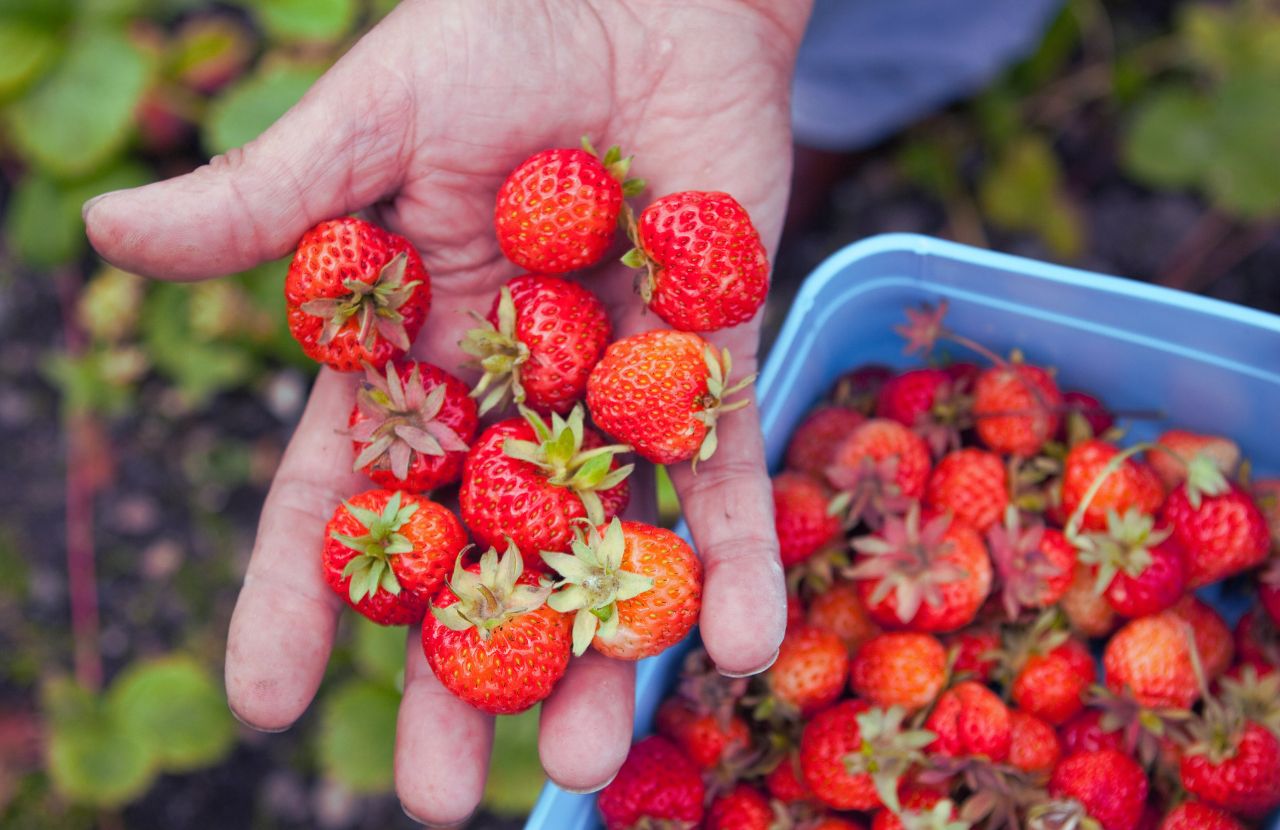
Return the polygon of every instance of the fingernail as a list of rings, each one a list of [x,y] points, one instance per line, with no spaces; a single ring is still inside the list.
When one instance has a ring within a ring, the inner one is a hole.
[[[256,725],[246,720],[236,712],[230,705],[228,709],[236,720],[241,724],[248,728],[261,733],[272,734],[278,734],[286,731],[293,725],[291,724],[276,728],[268,728]]]
[[[771,657],[763,664],[759,667],[754,669],[738,673],[729,671],[722,669],[717,666],[717,670],[721,675],[732,678],[740,678],[752,676],[768,670],[774,663],[779,655],[779,650],[775,650]]]
[[[583,789],[577,789],[561,785],[560,788],[565,791],[573,794],[584,795],[595,793],[602,790],[614,781],[618,773],[616,771],[608,780],[594,787]]]
[[[89,199],[82,204],[82,220],[87,220],[89,213],[93,207],[103,200],[117,193],[122,192],[121,190],[114,190],[100,194]]]
[[[414,822],[425,827],[432,828],[454,828],[464,825],[474,817],[476,811],[473,811],[461,820],[442,824],[431,822],[420,818],[414,814],[401,802],[401,809],[408,818]]]

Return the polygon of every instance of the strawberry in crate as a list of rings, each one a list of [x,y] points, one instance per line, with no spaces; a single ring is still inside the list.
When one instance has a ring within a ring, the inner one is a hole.
[[[776,527],[790,591],[789,630],[775,665],[700,709],[686,691],[707,686],[700,651],[689,658],[679,692],[662,706],[657,726],[703,787],[701,822],[658,813],[617,816],[608,805],[634,801],[645,786],[645,761],[631,759],[599,799],[607,827],[870,828],[1034,828],[1253,828],[1280,805],[1280,644],[1274,608],[1280,607],[1280,556],[1274,555],[1280,484],[1249,480],[1247,460],[1230,437],[1167,426],[1151,443],[1127,440],[1128,417],[1087,392],[1060,388],[1057,369],[1018,353],[1004,357],[948,327],[942,306],[911,310],[902,328],[908,351],[930,359],[943,342],[966,359],[892,371],[870,366],[847,372],[796,427],[773,481]],[[1233,631],[1210,599],[1224,593],[1257,599]]]

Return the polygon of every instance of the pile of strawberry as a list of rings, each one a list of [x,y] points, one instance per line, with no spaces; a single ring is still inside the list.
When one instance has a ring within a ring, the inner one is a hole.
[[[1280,558],[1280,481],[1251,481],[1231,438],[1169,429],[1155,443],[1121,446],[1113,414],[1087,393],[1060,390],[1051,369],[996,355],[944,327],[944,307],[908,311],[908,351],[928,352],[942,338],[977,352],[980,362],[946,362],[898,373],[874,365],[853,370],[798,425],[773,483],[778,535],[789,584],[789,626],[775,664],[751,681],[718,676],[700,649],[689,655],[678,688],[658,709],[655,735],[639,741],[597,803],[608,830],[660,827],[717,830],[963,830],[968,827],[1118,830],[1239,830],[1280,807]],[[1234,629],[1194,592],[1227,579],[1216,590],[1258,599]]]
[[[624,199],[644,189],[616,147],[599,157],[585,140],[582,148],[548,150],[529,157],[501,184],[494,222],[501,250],[522,272],[505,283],[458,347],[479,375],[472,389],[447,368],[405,358],[431,309],[430,276],[409,241],[354,217],[323,222],[304,235],[290,268],[285,287],[291,331],[309,356],[339,371],[365,373],[349,423],[355,465],[378,486],[337,505],[317,558],[331,587],[359,612],[381,625],[421,625],[424,653],[437,678],[454,694],[489,713],[518,713],[548,696],[571,660],[590,647],[616,659],[635,660],[659,653],[682,639],[697,619],[701,598],[701,565],[688,544],[666,529],[617,518],[629,501],[627,452],[657,463],[705,460],[715,451],[716,417],[747,404],[726,400],[753,382],[750,377],[730,384],[730,359],[697,334],[740,324],[754,316],[768,292],[768,265],[763,245],[744,208],[725,193],[690,191],[660,197],[635,217]],[[622,226],[634,245],[622,261],[641,272],[635,281],[643,302],[670,327],[614,341],[605,308],[589,287],[598,276],[571,274],[602,262]],[[447,508],[456,484],[459,511]],[[496,421],[512,403],[518,413]]]

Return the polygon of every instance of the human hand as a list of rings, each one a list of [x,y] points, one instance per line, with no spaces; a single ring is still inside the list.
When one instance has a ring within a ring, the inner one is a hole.
[[[650,183],[639,204],[675,190],[709,189],[729,191],[748,209],[772,253],[781,227],[791,169],[787,89],[808,5],[718,0],[673,3],[503,2],[406,0],[335,65],[294,108],[257,140],[183,177],[94,199],[84,210],[90,240],[106,259],[130,271],[170,280],[194,280],[235,272],[289,253],[306,229],[325,219],[367,208],[374,221],[409,238],[421,252],[432,278],[433,308],[411,354],[456,372],[465,357],[456,345],[470,322],[466,310],[486,311],[500,284],[520,272],[500,254],[493,232],[494,195],[504,176],[533,151],[576,144],[582,134],[637,156],[633,171]],[[264,730],[284,730],[306,710],[322,678],[343,603],[325,584],[317,563],[326,521],[339,501],[371,485],[351,470],[351,448],[344,429],[359,377],[322,370],[266,500],[253,554],[227,637],[226,684],[230,706],[244,722]],[[722,420],[718,453],[693,475],[687,463],[670,470],[707,573],[700,633],[720,670],[742,675],[771,663],[785,626],[785,598],[755,404]],[[396,786],[408,813],[439,825],[464,820],[479,803],[488,766],[492,719],[453,697],[430,675],[416,631],[410,634],[396,751]],[[540,756],[548,775],[567,789],[595,790],[611,778],[626,756],[632,723],[634,666],[589,654],[576,660],[541,711]],[[662,325],[654,315],[644,315],[625,268],[610,263],[583,279],[610,309],[617,337]],[[737,373],[755,372],[759,319],[709,338],[732,351]]]

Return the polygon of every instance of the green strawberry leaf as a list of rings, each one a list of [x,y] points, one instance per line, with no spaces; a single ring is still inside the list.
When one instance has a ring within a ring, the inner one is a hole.
[[[47,769],[55,789],[70,801],[83,804],[109,808],[122,806],[142,795],[150,786],[156,773],[156,758],[151,746],[115,719],[102,699],[66,680],[49,682],[43,692],[43,707],[48,728]]]
[[[1210,101],[1186,85],[1171,85],[1156,91],[1140,106],[1127,133],[1123,149],[1123,160],[1128,169],[1136,178],[1159,187],[1184,187],[1194,185],[1212,163],[1215,139],[1210,118]]]
[[[132,735],[149,745],[161,768],[169,772],[184,772],[208,766],[226,757],[235,742],[236,730],[221,688],[199,663],[186,655],[176,655],[131,667],[115,681],[107,696],[107,704],[118,723]]]
[[[222,153],[245,144],[258,136],[298,101],[323,72],[319,67],[296,64],[277,64],[260,69],[251,76],[236,84],[210,106],[203,127],[202,138],[205,148],[211,153]]]
[[[364,676],[389,687],[400,688],[403,683],[406,641],[404,628],[378,625],[358,615],[349,615],[350,620],[354,618],[352,648],[354,662]]]
[[[70,178],[91,173],[120,151],[128,140],[134,121],[134,114],[152,74],[151,60],[122,33],[112,28],[95,27],[76,32],[68,46],[65,59],[9,109],[9,123],[14,141],[25,157],[56,176]]]
[[[85,200],[102,192],[136,186],[147,182],[152,176],[138,164],[128,163],[115,166],[98,175],[72,183],[61,182],[42,172],[33,171],[21,180],[14,193],[12,206],[5,219],[5,231],[20,259],[35,267],[49,268],[67,263],[80,257],[87,245],[81,218],[81,206]]]
[[[345,683],[326,696],[321,706],[321,721],[318,747],[321,766],[326,774],[357,793],[389,792],[394,784],[393,770],[396,723],[401,694],[386,685],[363,679],[354,679]]]
[[[21,20],[5,19],[0,21],[0,53],[6,57],[0,64],[0,98],[8,98],[21,90],[36,79],[51,64],[57,53],[59,41],[55,30]]]
[[[350,30],[356,18],[357,9],[355,0],[258,0],[248,5],[262,23],[269,35],[280,40],[329,42],[340,38]]]

